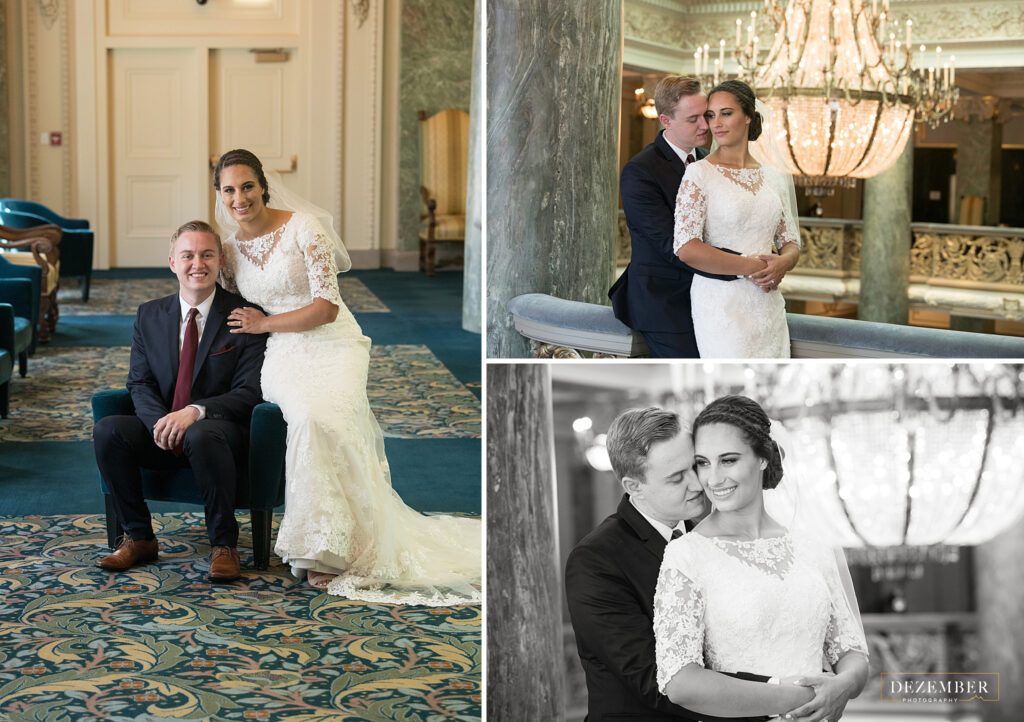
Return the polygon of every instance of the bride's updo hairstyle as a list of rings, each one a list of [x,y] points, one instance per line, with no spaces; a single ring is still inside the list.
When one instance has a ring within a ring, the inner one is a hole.
[[[750,86],[742,81],[733,79],[724,81],[713,88],[708,94],[708,99],[717,92],[727,92],[735,97],[743,113],[752,120],[748,128],[748,140],[753,141],[761,136],[763,120],[761,114],[755,110],[755,96]]]
[[[214,188],[220,192],[220,175],[223,168],[236,165],[245,165],[252,169],[263,191],[262,200],[264,205],[269,205],[270,198],[268,183],[263,170],[262,164],[256,155],[245,149],[236,149],[224,153],[220,158],[214,170]]]
[[[763,474],[762,487],[766,489],[774,489],[781,481],[783,474],[781,454],[778,446],[770,435],[771,422],[764,410],[758,403],[747,397],[738,395],[729,395],[714,400],[701,411],[693,422],[693,434],[695,438],[700,427],[715,424],[727,424],[740,430],[749,445],[757,456],[768,461]]]

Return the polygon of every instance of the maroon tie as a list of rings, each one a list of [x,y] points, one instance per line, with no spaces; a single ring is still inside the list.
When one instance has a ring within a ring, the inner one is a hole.
[[[179,360],[179,367],[172,404],[171,411],[177,411],[191,403],[191,388],[198,342],[198,328],[195,318],[198,312],[197,308],[191,308],[185,323],[186,327]]]
[[[171,410],[172,412],[180,410],[190,404],[192,381],[198,344],[198,327],[195,319],[198,312],[198,308],[190,308],[186,323],[186,327],[179,362],[179,368],[174,391]],[[173,450],[176,455],[182,454],[182,445],[180,442]]]
[[[685,163],[687,166],[692,163],[695,162],[695,158],[693,153],[689,153],[686,158]]]

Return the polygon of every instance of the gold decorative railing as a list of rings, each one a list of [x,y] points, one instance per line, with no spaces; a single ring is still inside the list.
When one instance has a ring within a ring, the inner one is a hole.
[[[960,226],[941,224],[912,224],[911,283],[954,286],[974,289],[1024,292],[1024,229],[980,226]],[[852,277],[859,276],[862,234],[861,221],[831,220],[800,218],[802,246],[800,262],[795,272],[815,275]]]
[[[947,226],[936,224],[915,224],[913,246],[911,252],[911,281],[923,282],[943,281],[972,286],[980,285],[995,290],[1024,290],[1024,229],[970,226]]]
[[[911,282],[991,290],[1024,292],[1024,229],[982,226],[965,226],[920,223],[911,225],[913,236],[911,252]],[[800,218],[802,248],[800,262],[794,272],[817,276],[852,278],[859,276],[862,241],[862,222],[855,220]],[[618,217],[617,262],[620,267],[628,263],[630,255],[630,239],[624,216],[621,210]]]

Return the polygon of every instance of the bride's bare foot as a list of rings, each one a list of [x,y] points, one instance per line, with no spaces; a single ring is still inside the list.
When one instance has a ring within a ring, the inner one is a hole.
[[[309,570],[307,572],[307,580],[311,587],[321,590],[326,590],[330,582],[335,578],[335,574],[320,572]]]

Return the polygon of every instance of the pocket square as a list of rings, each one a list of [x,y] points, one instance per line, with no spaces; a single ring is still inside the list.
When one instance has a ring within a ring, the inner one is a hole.
[[[236,350],[236,346],[226,346],[221,349],[216,351],[209,354],[209,357],[217,356]]]

